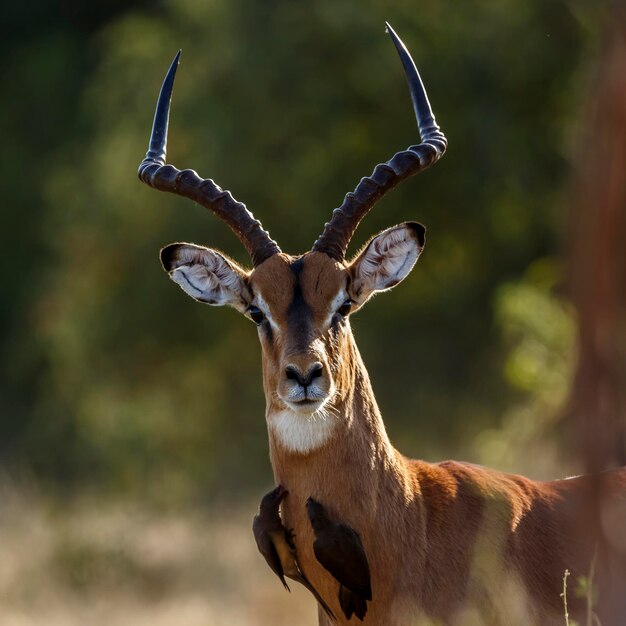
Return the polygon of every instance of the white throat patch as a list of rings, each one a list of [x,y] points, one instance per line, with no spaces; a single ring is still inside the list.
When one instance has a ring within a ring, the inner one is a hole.
[[[290,451],[305,454],[321,447],[330,439],[337,425],[337,418],[331,415],[323,416],[317,413],[309,416],[296,413],[287,409],[268,415],[268,422],[269,426],[283,446]]]

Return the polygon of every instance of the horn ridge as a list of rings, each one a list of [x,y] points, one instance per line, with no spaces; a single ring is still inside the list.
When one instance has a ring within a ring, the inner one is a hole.
[[[148,151],[138,170],[138,176],[141,181],[154,188],[186,197],[211,210],[218,217],[227,224],[244,245],[252,260],[254,267],[280,251],[279,247],[244,204],[235,200],[230,192],[222,189],[212,179],[203,179],[192,169],[179,170],[174,166],[166,163],[166,153],[170,108],[174,81],[181,51],[179,50],[169,68],[161,88],[155,113]]]
[[[369,177],[362,178],[353,192],[347,193],[341,206],[334,210],[330,221],[326,223],[323,232],[314,244],[312,250],[325,253],[335,260],[343,261],[352,236],[361,221],[378,200],[402,181],[431,166],[443,156],[447,146],[447,140],[437,124],[422,81],[411,56],[403,42],[387,22],[386,29],[393,41],[404,68],[416,117],[421,142],[395,154],[389,161],[377,165]]]

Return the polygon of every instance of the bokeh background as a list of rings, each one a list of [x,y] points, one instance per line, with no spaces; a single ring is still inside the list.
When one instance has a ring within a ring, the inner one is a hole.
[[[454,457],[540,478],[557,478],[586,468],[572,398],[590,391],[579,386],[583,306],[601,283],[613,308],[588,322],[591,335],[603,324],[609,378],[587,361],[616,402],[609,417],[623,435],[626,260],[619,255],[624,233],[624,197],[607,204],[614,218],[591,246],[595,225],[605,223],[583,175],[593,155],[600,193],[606,147],[593,148],[607,57],[620,40],[616,4],[597,0],[393,0],[320,0],[313,2],[226,0],[48,2],[29,0],[3,7],[0,65],[3,89],[0,101],[3,278],[0,293],[0,620],[4,624],[315,624],[315,605],[302,593],[285,594],[256,551],[249,526],[260,495],[271,486],[256,328],[235,312],[196,304],[167,279],[158,262],[159,247],[177,240],[216,246],[246,265],[245,251],[222,222],[189,201],[141,186],[135,172],[144,155],[160,83],[177,48],[184,49],[174,93],[168,157],[179,167],[191,167],[229,189],[259,217],[286,252],[307,251],[335,206],[374,165],[418,140],[402,67],[382,25],[388,19],[411,49],[450,147],[438,166],[404,184],[377,205],[358,230],[352,250],[378,230],[410,218],[427,225],[427,248],[411,276],[392,292],[373,300],[352,322],[394,445],[408,455],[434,461]],[[618,112],[604,134],[609,149],[626,126]],[[606,462],[619,461],[624,439],[608,436],[617,446]],[[626,75],[626,59],[618,56],[615,73]]]

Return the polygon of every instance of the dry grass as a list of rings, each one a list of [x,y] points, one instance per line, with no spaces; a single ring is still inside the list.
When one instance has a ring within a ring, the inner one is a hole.
[[[0,518],[0,622],[3,626],[58,625],[149,626],[276,625],[312,625],[317,623],[316,605],[307,592],[294,583],[291,595],[286,592],[256,550],[250,527],[256,503],[234,510],[212,514],[195,510],[180,511],[175,514],[157,513],[122,505],[85,503],[61,510],[34,498],[3,490]]]

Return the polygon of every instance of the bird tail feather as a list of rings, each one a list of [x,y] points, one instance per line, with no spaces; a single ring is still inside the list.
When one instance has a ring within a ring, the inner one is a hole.
[[[335,621],[336,618],[333,612],[321,596],[313,586],[303,577],[301,581],[304,586],[312,593],[325,612],[331,620]]]
[[[347,619],[351,619],[352,615],[356,615],[362,622],[367,612],[367,603],[365,599],[341,585],[340,587],[338,596],[341,607]]]

